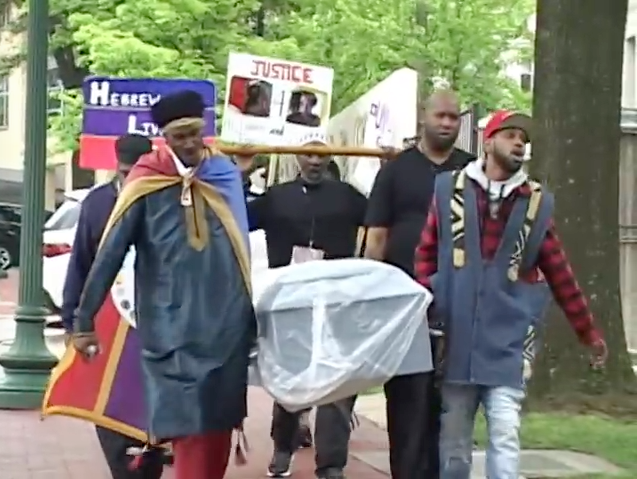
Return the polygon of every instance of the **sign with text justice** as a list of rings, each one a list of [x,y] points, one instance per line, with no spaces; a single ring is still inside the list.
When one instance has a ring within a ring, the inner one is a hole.
[[[222,122],[221,139],[231,143],[236,143],[278,146],[284,144],[294,144],[303,136],[317,129],[325,127],[329,118],[334,71],[330,68],[279,59],[256,56],[242,53],[230,53],[228,67],[225,104]]]
[[[211,140],[215,136],[216,128],[215,122],[216,88],[213,82],[205,80],[169,79],[134,79],[99,77],[90,77],[84,81],[83,88],[84,105],[79,159],[80,168],[115,170],[116,161],[114,142],[119,136],[129,133],[137,133],[149,136],[157,143],[162,143],[161,132],[151,119],[150,109],[163,96],[183,90],[192,90],[198,92],[202,97],[206,106],[204,117],[206,123],[204,135]]]

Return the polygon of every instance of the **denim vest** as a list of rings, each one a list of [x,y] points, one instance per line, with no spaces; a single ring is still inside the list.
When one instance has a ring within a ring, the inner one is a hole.
[[[515,200],[498,248],[492,260],[482,259],[480,240],[481,235],[475,183],[467,178],[464,172],[442,173],[436,180],[435,199],[438,218],[438,273],[432,277],[436,320],[442,323],[446,334],[445,381],[452,383],[471,384],[494,387],[503,386],[522,388],[524,383],[523,375],[524,359],[531,360],[535,354],[535,330],[545,311],[550,295],[546,282],[530,283],[519,280],[520,273],[534,267],[553,212],[554,198],[536,183],[531,183],[532,197],[518,196]]]

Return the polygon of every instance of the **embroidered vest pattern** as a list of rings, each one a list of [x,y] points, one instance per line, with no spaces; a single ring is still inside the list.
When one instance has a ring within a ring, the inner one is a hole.
[[[465,210],[464,191],[466,180],[466,173],[462,170],[453,173],[454,185],[450,206],[451,218],[450,216],[453,246],[453,264],[456,269],[464,266],[466,261],[465,226]],[[542,199],[542,188],[539,182],[529,181],[531,193],[522,230],[519,232],[514,251],[509,260],[509,266],[507,274],[510,281],[517,281],[519,277],[523,256],[532,228],[537,216]],[[537,335],[535,327],[531,326],[528,330],[524,341],[523,360],[531,365],[537,352],[536,343]]]

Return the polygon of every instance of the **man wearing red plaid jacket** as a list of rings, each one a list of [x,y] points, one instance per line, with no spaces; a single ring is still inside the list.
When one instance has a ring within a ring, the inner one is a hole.
[[[551,292],[582,343],[591,348],[593,365],[599,368],[606,360],[607,350],[601,333],[595,328],[590,310],[572,271],[553,223],[553,196],[537,183],[530,181],[521,167],[525,157],[525,145],[530,141],[531,117],[518,113],[499,111],[492,116],[484,131],[485,156],[456,173],[444,173],[437,178],[435,195],[415,256],[416,279],[434,292],[434,305],[430,315],[431,327],[445,332],[445,355],[442,370],[443,410],[440,441],[441,479],[469,479],[471,474],[472,438],[475,415],[481,404],[488,421],[487,477],[494,479],[519,479],[519,436],[521,404],[525,396],[525,348],[532,348],[533,331],[543,315]]]

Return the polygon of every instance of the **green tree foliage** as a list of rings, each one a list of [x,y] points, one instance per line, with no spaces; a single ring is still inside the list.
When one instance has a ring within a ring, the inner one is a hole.
[[[429,78],[441,78],[446,80],[451,88],[457,90],[464,101],[478,103],[488,109],[500,107],[530,108],[530,96],[524,94],[513,80],[502,74],[507,65],[518,63],[529,63],[532,59],[532,37],[527,24],[535,9],[535,0],[514,0],[505,3],[495,0],[423,0],[423,4],[419,9],[419,22],[414,31],[417,39],[415,56],[422,61]]]
[[[63,148],[74,145],[78,130],[81,101],[76,90],[85,74],[131,77],[173,77],[210,78],[218,84],[222,99],[228,52],[239,51],[329,66],[335,69],[333,113],[339,111],[397,68],[408,66],[418,69],[429,86],[433,79],[445,80],[467,102],[479,102],[488,108],[505,105],[525,106],[528,102],[517,86],[503,75],[504,60],[514,62],[529,55],[531,42],[526,31],[526,20],[533,12],[534,0],[513,0],[504,7],[495,0],[327,0],[50,0],[51,4],[52,49],[65,87],[65,114],[54,120],[52,127]],[[19,53],[4,61],[4,69],[20,61]],[[13,28],[20,31],[22,22],[18,20]]]

